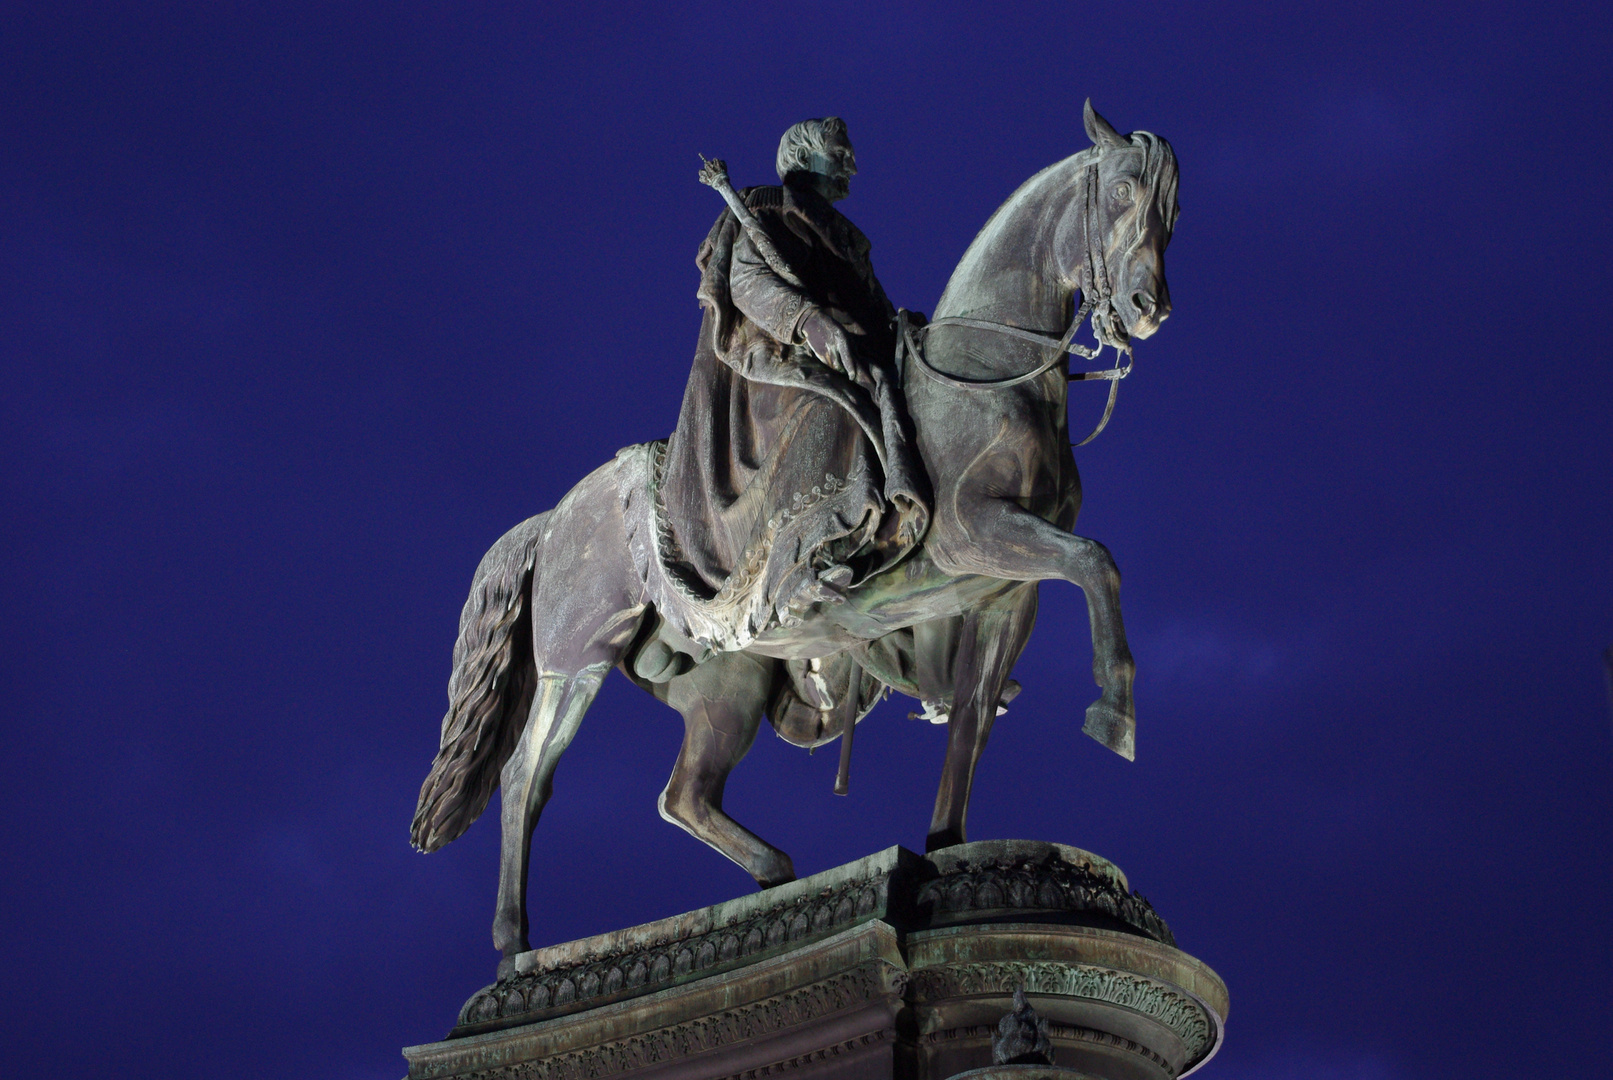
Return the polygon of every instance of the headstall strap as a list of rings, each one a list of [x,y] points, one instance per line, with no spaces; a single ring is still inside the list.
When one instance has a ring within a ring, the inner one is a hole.
[[[1067,354],[1075,354],[1089,360],[1097,358],[1103,348],[1101,339],[1096,350],[1074,343],[1073,338],[1085,319],[1113,296],[1103,251],[1095,240],[1091,226],[1096,219],[1097,187],[1097,161],[1093,161],[1082,170],[1083,228],[1086,249],[1081,282],[1083,301],[1065,332],[1059,340],[1045,334],[987,320],[951,316],[939,318],[914,331],[908,321],[908,312],[904,309],[898,312],[898,349],[911,356],[928,376],[954,388],[968,390],[1002,390],[1038,378],[1062,361]],[[1028,373],[1003,379],[973,380],[950,375],[932,366],[922,352],[921,339],[933,328],[949,325],[989,331],[1027,341],[1042,347],[1055,346],[1052,357]],[[1096,428],[1075,447],[1087,445],[1104,430],[1115,408],[1119,381],[1130,373],[1134,356],[1129,344],[1124,349],[1128,360],[1123,367],[1067,375],[1069,381],[1107,380],[1110,388],[1104,412]]]

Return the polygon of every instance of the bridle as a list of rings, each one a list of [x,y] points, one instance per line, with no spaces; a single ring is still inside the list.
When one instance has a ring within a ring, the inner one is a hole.
[[[1095,361],[1104,346],[1101,337],[1095,350],[1074,342],[1074,337],[1087,316],[1112,301],[1113,289],[1101,244],[1091,227],[1097,216],[1097,173],[1101,156],[1097,156],[1081,170],[1083,229],[1086,250],[1079,283],[1083,300],[1061,338],[1001,323],[965,317],[942,317],[916,328],[910,325],[908,311],[898,310],[898,366],[904,353],[913,358],[925,374],[947,386],[969,391],[1006,389],[1039,378],[1072,354]],[[936,369],[924,355],[921,344],[930,329],[945,326],[957,326],[997,333],[1054,349],[1050,358],[1029,372],[1008,378],[976,380],[955,376]],[[1104,412],[1096,428],[1076,446],[1085,446],[1106,428],[1115,406],[1119,382],[1131,372],[1134,356],[1129,342],[1123,347],[1127,363],[1109,369],[1067,374],[1067,381],[1108,380],[1110,388]],[[1116,346],[1117,357],[1123,349]]]

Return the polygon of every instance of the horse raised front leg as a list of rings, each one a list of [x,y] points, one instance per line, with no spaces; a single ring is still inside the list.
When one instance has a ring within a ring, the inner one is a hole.
[[[953,682],[948,724],[948,746],[932,820],[926,840],[927,852],[966,842],[966,817],[975,771],[990,734],[1005,685],[1034,625],[1037,601],[1035,583],[1018,588],[988,608],[944,621],[948,632],[915,634],[916,648],[951,647]]]
[[[791,858],[740,825],[721,809],[727,775],[750,749],[763,716],[778,662],[741,653],[726,653],[667,683],[663,698],[685,717],[686,733],[674,770],[657,803],[662,817],[723,854],[751,874],[763,889],[796,879]]]
[[[1097,541],[1070,534],[1012,502],[982,496],[959,504],[942,524],[947,535],[931,549],[937,563],[949,571],[1025,581],[1063,579],[1081,588],[1087,600],[1093,644],[1093,672],[1103,695],[1086,710],[1084,732],[1129,760],[1134,757],[1135,714],[1133,700],[1134,663],[1126,640],[1119,599],[1120,574],[1109,551]]]

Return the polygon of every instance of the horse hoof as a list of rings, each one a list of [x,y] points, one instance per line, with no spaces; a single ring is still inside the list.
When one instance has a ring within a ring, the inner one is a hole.
[[[961,830],[946,829],[932,832],[927,836],[925,850],[927,854],[941,849],[958,845],[967,842]]]
[[[796,877],[792,860],[786,855],[779,853],[777,860],[770,860],[767,868],[753,875],[757,881],[760,888],[764,890],[794,881]]]
[[[1135,716],[1130,708],[1121,708],[1110,702],[1107,694],[1086,709],[1083,732],[1092,738],[1128,760],[1135,760]]]
[[[516,957],[519,953],[512,953],[501,958],[498,965],[496,975],[496,981],[503,981],[513,976],[516,972]]]

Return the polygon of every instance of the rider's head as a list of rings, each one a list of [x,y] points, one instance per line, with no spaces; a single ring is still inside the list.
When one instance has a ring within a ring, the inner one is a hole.
[[[787,183],[797,183],[813,188],[831,202],[845,198],[849,191],[849,178],[857,172],[854,153],[844,121],[837,117],[803,120],[786,131],[781,139],[776,161],[778,176]]]

